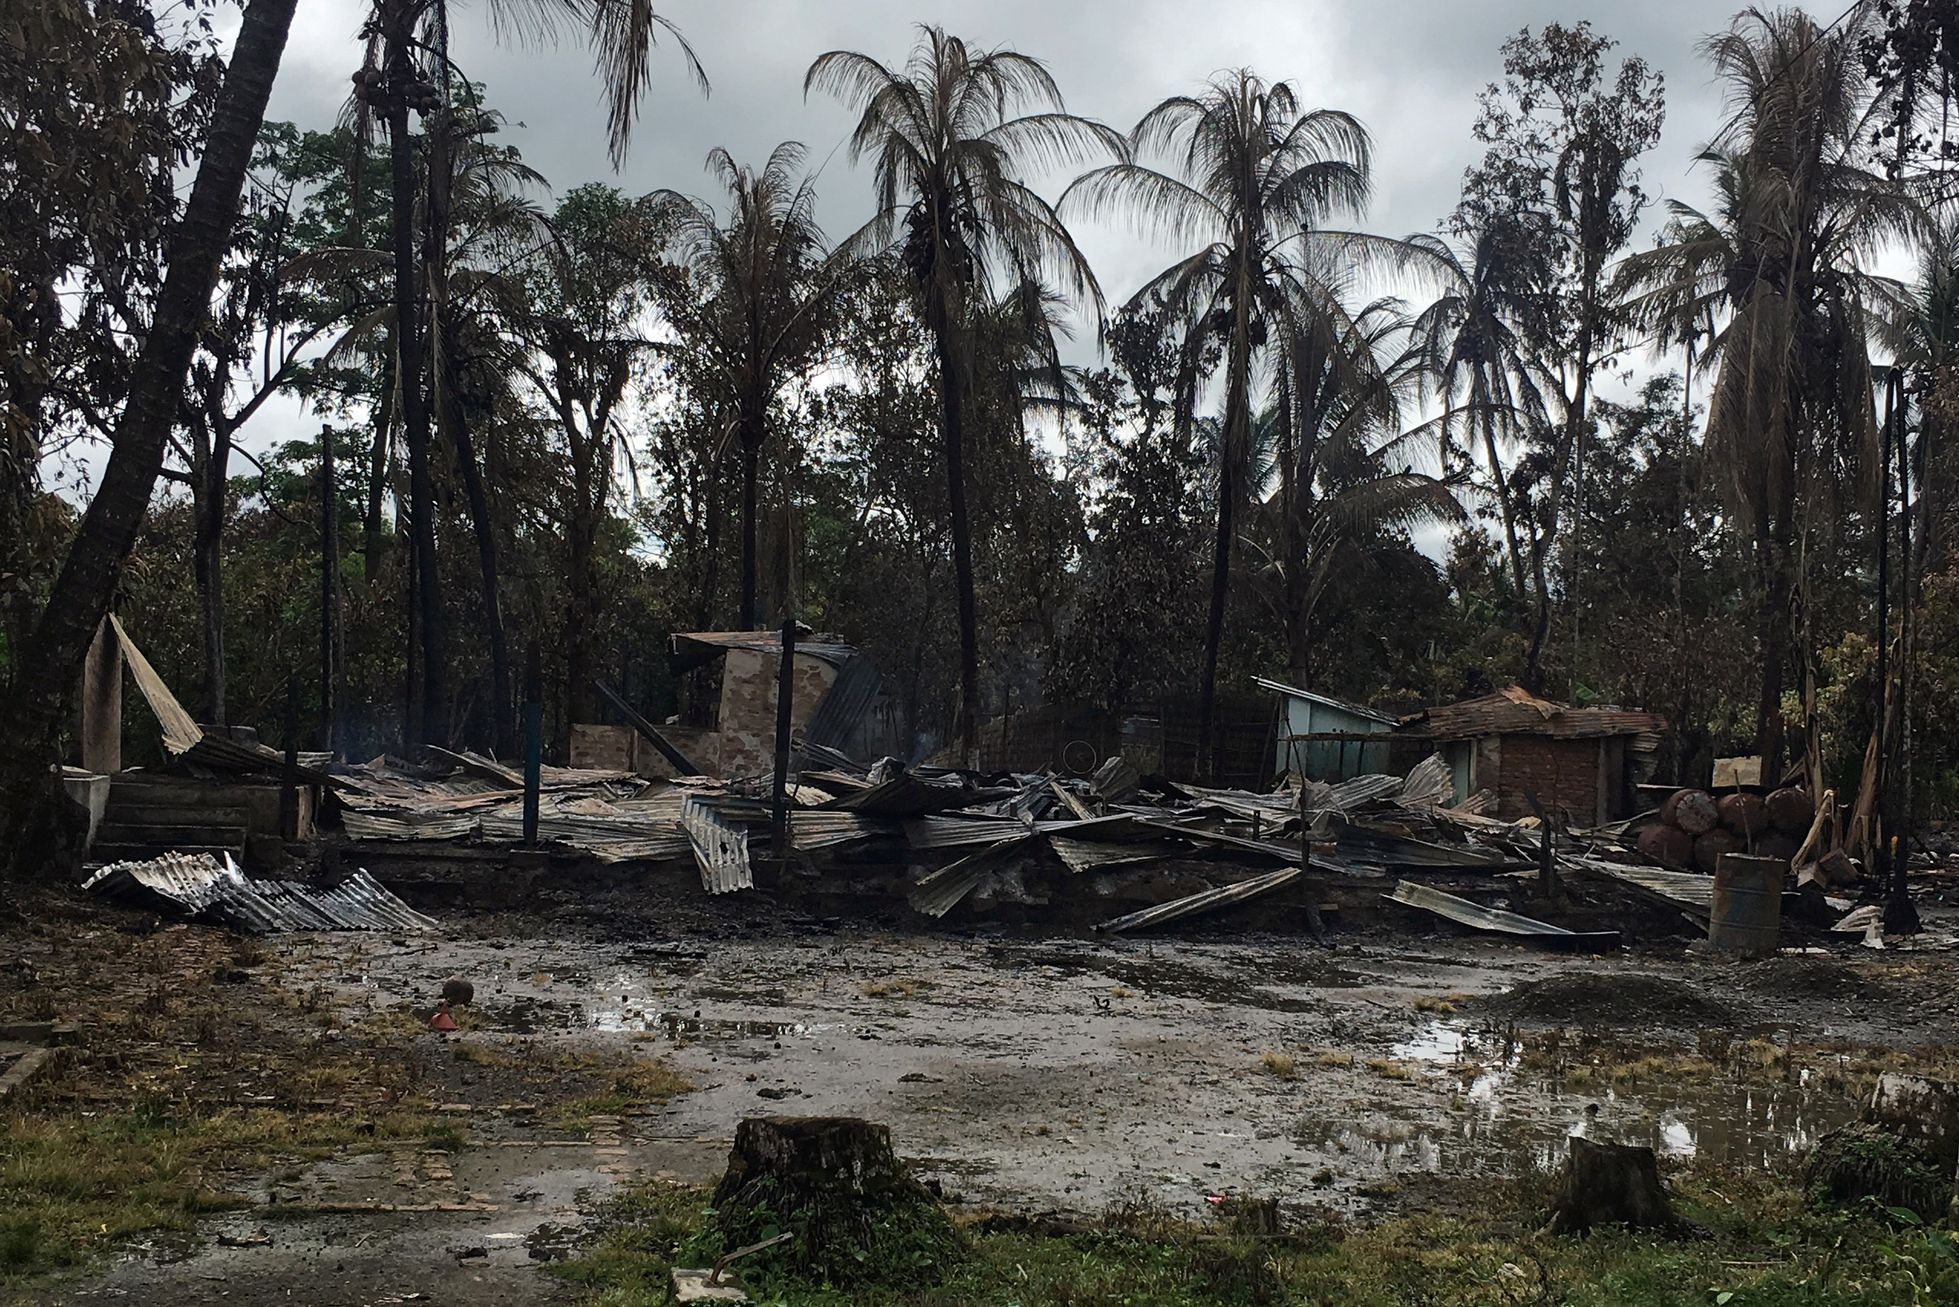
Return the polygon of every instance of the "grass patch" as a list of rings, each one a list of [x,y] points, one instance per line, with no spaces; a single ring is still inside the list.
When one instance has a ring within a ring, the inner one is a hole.
[[[1522,1186],[1501,1187],[1458,1216],[1415,1216],[1363,1226],[1329,1222],[1262,1239],[1140,1208],[1116,1212],[1093,1232],[1054,1234],[1010,1222],[968,1221],[969,1256],[940,1266],[926,1287],[872,1283],[848,1289],[756,1276],[757,1300],[787,1307],[1262,1307],[1280,1304],[1339,1304],[1343,1307],[1484,1307],[1489,1304],[1555,1303],[1570,1307],[1904,1307],[1959,1301],[1959,1258],[1948,1235],[1913,1229],[1897,1235],[1876,1220],[1806,1215],[1798,1192],[1783,1182],[1726,1172],[1675,1176],[1683,1210],[1711,1231],[1705,1239],[1670,1241],[1608,1229],[1585,1239],[1540,1238],[1532,1193]],[[663,1188],[638,1191],[613,1207],[603,1234],[581,1256],[556,1270],[600,1307],[663,1301],[669,1267],[702,1264],[705,1192]]]
[[[1260,1065],[1265,1072],[1281,1080],[1295,1080],[1298,1075],[1298,1067],[1295,1059],[1290,1054],[1274,1051],[1266,1051],[1260,1055]]]
[[[1365,1064],[1368,1070],[1386,1079],[1401,1081],[1413,1080],[1417,1073],[1416,1065],[1408,1061],[1392,1058],[1378,1057],[1368,1059]]]
[[[364,1122],[339,1114],[301,1114],[265,1109],[183,1113],[156,1105],[92,1116],[25,1114],[6,1122],[0,1141],[0,1284],[79,1266],[145,1232],[189,1230],[200,1215],[250,1205],[231,1189],[239,1176],[268,1170],[275,1159],[314,1160],[362,1139],[420,1139],[429,1129],[430,1117],[416,1109],[401,1110]]]
[[[1346,1051],[1334,1049],[1324,1049],[1316,1053],[1313,1058],[1314,1065],[1326,1069],[1342,1069],[1351,1068],[1356,1062],[1354,1055]]]

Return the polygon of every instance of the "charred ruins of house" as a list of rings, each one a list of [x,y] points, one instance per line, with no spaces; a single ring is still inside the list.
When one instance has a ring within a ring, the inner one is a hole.
[[[680,664],[718,673],[718,692],[688,719],[656,726],[608,691],[633,740],[622,749],[611,735],[611,766],[538,767],[534,793],[521,769],[475,753],[432,748],[421,764],[384,757],[353,765],[287,755],[196,726],[120,630],[115,645],[160,721],[170,768],[138,778],[174,794],[281,795],[280,839],[289,839],[298,788],[310,795],[303,824],[324,864],[370,869],[374,879],[299,886],[238,878],[223,858],[247,851],[253,827],[225,828],[225,848],[187,822],[159,832],[199,861],[136,866],[127,849],[97,845],[97,886],[114,892],[226,898],[217,919],[360,920],[447,902],[528,906],[623,887],[649,901],[694,894],[737,910],[740,903],[945,921],[1025,919],[1125,933],[1204,913],[1242,929],[1322,931],[1327,914],[1400,920],[1411,929],[1471,929],[1550,948],[1605,948],[1637,913],[1706,918],[1713,877],[1662,869],[1638,842],[1658,814],[1623,821],[1664,724],[1656,715],[1562,706],[1512,690],[1400,719],[1274,683],[1234,711],[1247,785],[1201,785],[1165,774],[1180,749],[1172,711],[1117,719],[1042,709],[990,724],[979,769],[916,765],[859,750],[885,730],[875,670],[841,639],[798,631],[788,718],[791,745],[782,792],[786,857],[776,853],[774,807],[781,637],[770,633],[694,633],[675,637]],[[1540,920],[1539,877],[1548,855],[1566,887],[1557,923]],[[1534,792],[1556,828],[1552,839],[1526,811]],[[399,909],[372,891],[400,893]]]
[[[1578,707],[1540,698],[1514,686],[1491,694],[1405,716],[1394,728],[1394,740],[1438,753],[1449,766],[1456,798],[1484,789],[1495,795],[1494,817],[1512,820],[1532,815],[1532,792],[1554,817],[1581,828],[1619,820],[1635,811],[1638,786],[1652,779],[1667,719],[1659,714],[1600,707]]]

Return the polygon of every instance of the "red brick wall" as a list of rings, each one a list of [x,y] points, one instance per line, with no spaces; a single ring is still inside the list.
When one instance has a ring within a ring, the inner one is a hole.
[[[1507,735],[1500,739],[1495,781],[1479,773],[1478,783],[1495,789],[1499,800],[1498,816],[1511,820],[1532,814],[1524,789],[1533,789],[1551,816],[1579,825],[1597,824],[1600,740],[1564,740],[1532,735]]]

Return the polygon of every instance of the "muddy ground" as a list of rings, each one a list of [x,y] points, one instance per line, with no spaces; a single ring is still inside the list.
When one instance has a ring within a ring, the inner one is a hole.
[[[1351,1215],[1475,1201],[1477,1180],[1553,1164],[1573,1132],[1749,1168],[1784,1168],[1853,1112],[1859,1088],[1890,1065],[1946,1065],[1959,1038],[1959,960],[1952,953],[1843,951],[1746,963],[1712,959],[1681,940],[1649,943],[1607,959],[1561,956],[1475,939],[1376,927],[1342,933],[1332,945],[1193,926],[1181,938],[1047,938],[1029,930],[919,933],[819,919],[651,914],[625,902],[551,916],[447,914],[439,936],[293,935],[245,952],[214,932],[74,909],[107,944],[93,954],[57,929],[8,938],[32,984],[0,979],[9,1009],[57,1006],[87,1027],[93,1012],[173,1008],[156,989],[216,983],[224,1025],[150,1039],[142,1022],[104,1019],[20,1112],[112,1112],[120,1084],[169,1049],[218,1045],[202,1090],[173,1090],[206,1110],[257,1096],[337,1113],[411,1109],[421,1114],[399,1139],[354,1139],[221,1177],[238,1208],[201,1220],[194,1235],[125,1241],[104,1268],[19,1290],[34,1302],[524,1303],[574,1300],[542,1267],[577,1245],[622,1183],[711,1183],[741,1117],[773,1113],[860,1115],[886,1123],[920,1172],[956,1205],[1097,1215],[1128,1203],[1197,1213],[1227,1194],[1271,1195],[1297,1214],[1327,1208]],[[448,976],[469,978],[476,995],[455,1035],[421,1028]],[[357,1051],[382,1070],[295,1093],[309,1060]],[[162,979],[125,960],[113,985],[87,971],[128,953],[164,959]]]

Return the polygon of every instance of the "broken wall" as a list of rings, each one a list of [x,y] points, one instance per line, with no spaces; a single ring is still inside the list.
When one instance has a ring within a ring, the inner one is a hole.
[[[754,650],[731,648],[724,659],[715,762],[720,776],[760,775],[774,767],[779,654]],[[803,729],[837,677],[838,668],[824,659],[797,653],[792,672],[791,730]]]

